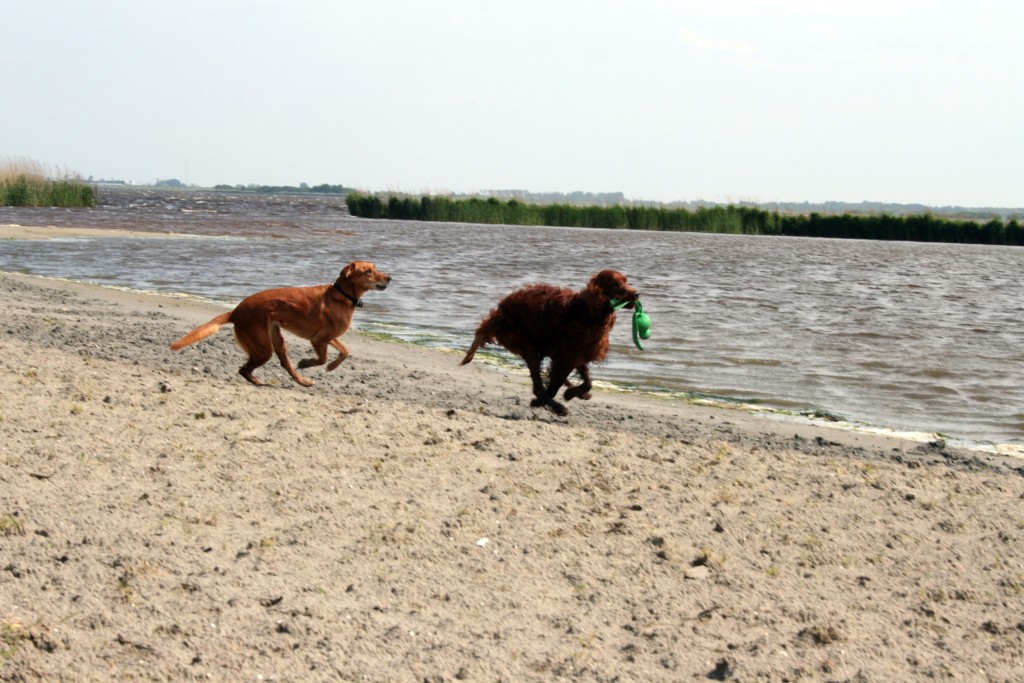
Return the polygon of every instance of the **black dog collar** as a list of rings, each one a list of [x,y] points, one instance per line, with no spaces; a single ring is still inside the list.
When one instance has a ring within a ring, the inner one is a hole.
[[[352,295],[343,290],[337,281],[335,281],[332,286],[335,290],[341,294],[346,298],[352,302],[355,307],[363,307],[363,303],[361,299],[358,299]]]

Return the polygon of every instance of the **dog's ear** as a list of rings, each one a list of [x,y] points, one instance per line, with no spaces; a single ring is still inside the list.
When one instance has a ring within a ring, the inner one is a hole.
[[[607,269],[601,271],[592,277],[591,283],[599,290],[604,293],[614,292],[622,287],[625,283],[625,277],[616,271]]]
[[[340,274],[340,277],[347,280],[351,278],[355,274],[356,270],[356,262],[351,262],[343,268]]]

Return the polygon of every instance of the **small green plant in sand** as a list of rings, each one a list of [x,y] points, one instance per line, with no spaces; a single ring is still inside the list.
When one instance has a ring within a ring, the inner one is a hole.
[[[0,158],[0,206],[49,206],[74,208],[91,207],[95,202],[95,194],[93,188],[77,176],[65,172],[56,177],[38,162],[20,158]]]
[[[118,578],[116,586],[116,590],[120,600],[127,604],[131,604],[135,596],[135,591],[132,584],[134,576],[131,571],[127,571]]]
[[[0,537],[6,537],[24,534],[24,524],[14,515],[7,513],[0,516]]]
[[[718,464],[724,461],[727,456],[731,455],[731,448],[729,442],[722,442],[716,443],[715,452],[709,464]]]
[[[0,621],[0,664],[14,655],[22,642],[30,639],[31,635],[28,629],[20,623],[15,621]]]

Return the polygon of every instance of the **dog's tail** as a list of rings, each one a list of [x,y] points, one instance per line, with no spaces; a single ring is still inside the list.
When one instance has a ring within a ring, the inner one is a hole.
[[[493,329],[497,312],[491,311],[490,315],[481,322],[477,329],[473,343],[460,364],[465,365],[472,361],[476,352],[479,348],[495,341],[495,333]]]
[[[232,312],[228,311],[218,316],[194,329],[170,345],[171,351],[176,351],[187,346],[204,339],[216,333],[222,325],[230,322]]]

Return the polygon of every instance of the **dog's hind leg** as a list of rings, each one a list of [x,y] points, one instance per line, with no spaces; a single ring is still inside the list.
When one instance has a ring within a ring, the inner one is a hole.
[[[261,349],[254,353],[250,353],[247,362],[239,368],[239,373],[247,380],[251,383],[257,386],[262,386],[265,384],[252,374],[254,370],[264,365],[271,358],[273,354],[271,350]]]
[[[585,364],[577,367],[576,370],[582,380],[580,384],[567,388],[564,394],[565,401],[568,401],[577,398],[588,401],[591,397],[592,384],[588,366]]]
[[[281,365],[291,376],[296,382],[303,386],[312,386],[314,382],[300,375],[292,365],[288,356],[285,340],[280,328],[277,324],[272,324],[270,332],[274,353],[276,354]]]
[[[265,383],[254,377],[252,373],[256,369],[260,367],[270,360],[273,355],[273,348],[267,330],[260,325],[254,330],[246,326],[240,326],[236,324],[234,331],[239,345],[248,356],[247,362],[239,368],[239,373],[248,381],[257,386],[261,386]]]

